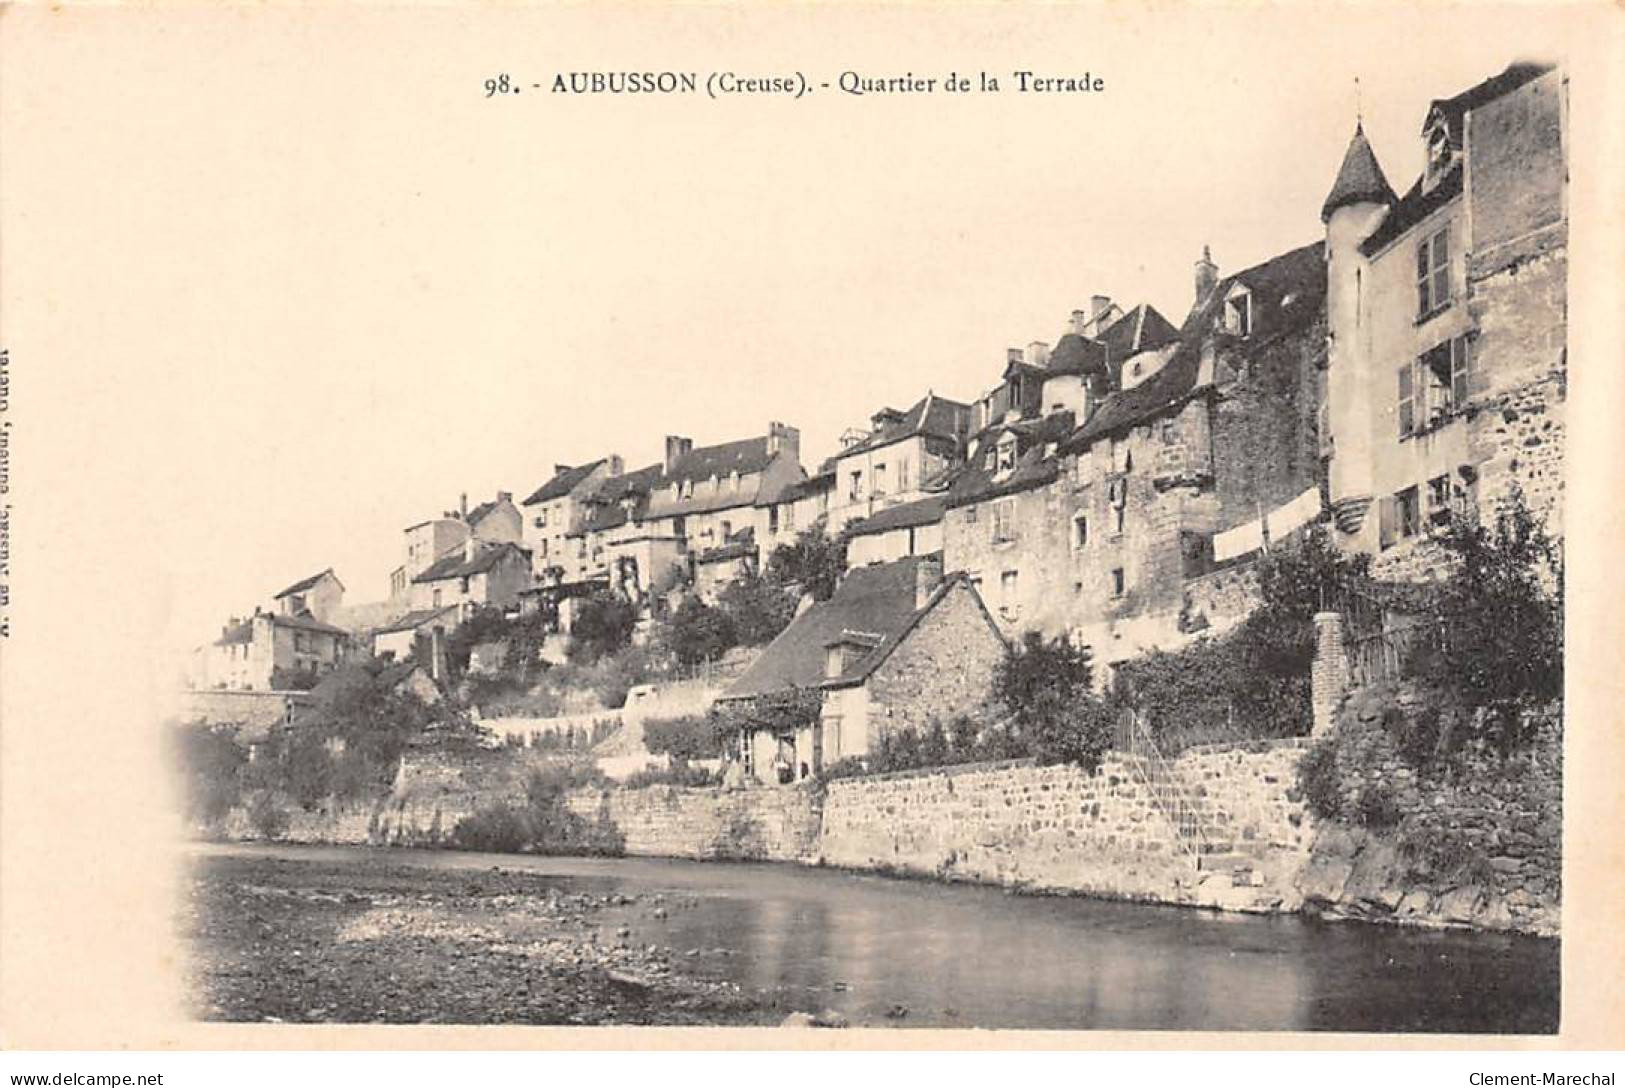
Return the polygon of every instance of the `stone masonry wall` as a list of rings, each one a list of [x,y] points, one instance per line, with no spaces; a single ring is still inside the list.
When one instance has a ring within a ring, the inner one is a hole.
[[[571,809],[588,820],[604,813],[624,837],[627,854],[702,859],[722,858],[797,861],[816,853],[820,824],[820,804],[816,793],[808,788],[686,789],[668,786],[652,786],[637,790],[580,790],[568,799]]]
[[[910,727],[923,732],[934,719],[946,725],[957,715],[973,713],[990,697],[995,671],[1005,655],[1005,643],[969,586],[962,582],[952,587],[946,596],[868,679],[870,745],[882,734]]]
[[[1240,851],[1252,857],[1262,877],[1262,885],[1237,888],[1216,873],[1200,871],[1133,764],[1132,757],[1109,755],[1094,776],[1067,765],[987,764],[835,781],[830,784],[823,812],[822,861],[842,867],[914,873],[1007,886],[1250,910],[1292,909],[1291,885],[1306,856],[1309,834],[1301,804],[1286,797],[1303,749],[1296,742],[1273,742],[1245,748],[1198,748],[1177,760],[1174,769]]]

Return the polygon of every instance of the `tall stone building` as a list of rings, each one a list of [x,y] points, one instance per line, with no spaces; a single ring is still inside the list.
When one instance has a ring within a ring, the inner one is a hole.
[[[1490,515],[1516,487],[1560,535],[1566,358],[1567,199],[1566,79],[1548,64],[1515,63],[1496,76],[1428,108],[1420,133],[1426,152],[1426,168],[1402,197],[1394,193],[1358,124],[1321,213],[1326,227],[1329,331],[1325,437],[1331,502],[1340,546],[1377,555],[1376,572],[1402,578],[1433,571],[1437,557],[1428,535],[1457,509]]]

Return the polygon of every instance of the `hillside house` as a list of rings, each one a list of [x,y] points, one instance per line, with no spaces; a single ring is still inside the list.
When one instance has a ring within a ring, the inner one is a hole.
[[[845,531],[848,540],[846,557],[848,565],[853,567],[891,561],[907,557],[940,554],[943,550],[943,522],[947,501],[943,494],[934,494],[915,501],[887,508],[848,526]]]
[[[485,543],[469,537],[462,547],[443,556],[413,580],[411,599],[414,611],[456,608],[459,623],[475,608],[489,606],[506,608],[517,605],[520,592],[530,586],[532,581],[530,555],[514,543]]]
[[[331,622],[336,613],[341,611],[344,587],[331,567],[319,573],[305,578],[280,591],[272,600],[278,614],[291,617],[309,616],[323,623]]]
[[[972,418],[971,406],[929,392],[906,411],[883,408],[872,415],[870,431],[849,431],[839,452],[830,458],[834,477],[828,513],[830,532],[838,532],[850,523],[890,507],[912,502],[924,497],[927,483],[961,462]]]
[[[1395,195],[1358,123],[1321,213],[1326,230],[1331,349],[1328,357],[1325,450],[1329,463],[1329,490],[1340,547],[1376,555],[1373,571],[1400,576],[1429,574],[1438,560],[1427,539],[1457,509],[1472,516],[1497,507],[1516,485],[1560,536],[1566,367],[1567,187],[1566,78],[1550,64],[1519,63],[1453,97],[1432,102],[1420,128],[1427,165],[1403,196]]]
[[[523,500],[523,543],[531,552],[536,575],[541,578],[551,567],[560,568],[560,578],[565,581],[578,581],[589,573],[579,550],[569,545],[569,534],[591,513],[590,497],[610,479],[624,475],[623,461],[617,454],[579,466],[555,465],[554,475]]]
[[[202,651],[200,687],[234,690],[270,691],[289,686],[302,677],[311,681],[338,666],[347,657],[349,642],[348,632],[305,615],[296,616],[258,611],[246,620],[234,619],[222,629],[221,637]]]
[[[795,619],[718,699],[722,703],[766,699],[807,691],[819,692],[822,708],[817,722],[796,730],[753,729],[739,739],[746,775],[764,783],[803,779],[840,760],[867,754],[888,731],[910,728],[923,731],[935,720],[947,724],[959,714],[972,712],[990,696],[994,672],[1005,655],[1006,645],[970,580],[958,575],[943,577],[940,559],[917,557],[851,570],[829,600],[815,604]]]

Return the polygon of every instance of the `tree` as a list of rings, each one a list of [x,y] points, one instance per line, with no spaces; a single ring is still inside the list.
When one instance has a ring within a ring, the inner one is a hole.
[[[636,623],[636,614],[632,604],[622,596],[607,590],[601,590],[582,600],[572,626],[569,653],[571,660],[582,663],[591,663],[628,645]]]
[[[1092,665],[1089,651],[1073,646],[1065,636],[1046,642],[1035,632],[1028,632],[1021,645],[1011,649],[995,674],[994,695],[1014,717],[1019,734],[1028,752],[1041,763],[1072,763],[1093,773],[1112,741],[1116,710],[1092,691]]]
[[[714,660],[739,643],[732,617],[723,610],[706,605],[695,596],[685,599],[670,621],[668,635],[671,650],[681,664],[692,666],[703,661]]]
[[[762,576],[752,573],[733,581],[724,588],[718,597],[718,606],[731,623],[738,645],[755,646],[768,643],[787,627],[794,617],[796,602],[795,596]]]
[[[1424,676],[1461,706],[1482,710],[1470,723],[1470,733],[1505,755],[1526,746],[1531,739],[1526,711],[1562,698],[1564,674],[1563,565],[1561,552],[1519,493],[1515,491],[1490,528],[1459,518],[1451,521],[1441,540],[1458,562],[1439,592],[1439,614],[1443,627],[1443,650],[1422,664]]]
[[[846,566],[847,541],[844,536],[830,537],[822,520],[798,535],[793,543],[779,545],[769,558],[768,577],[779,586],[796,585],[819,601],[830,599]]]

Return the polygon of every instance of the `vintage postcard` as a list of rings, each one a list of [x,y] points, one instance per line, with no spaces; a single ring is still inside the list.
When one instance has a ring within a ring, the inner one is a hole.
[[[1619,1045],[1620,737],[1616,556],[1620,462],[1621,14],[1607,5],[333,5],[0,7],[0,601],[4,1033],[24,1048],[907,1047],[1069,1046],[1580,1048]]]

